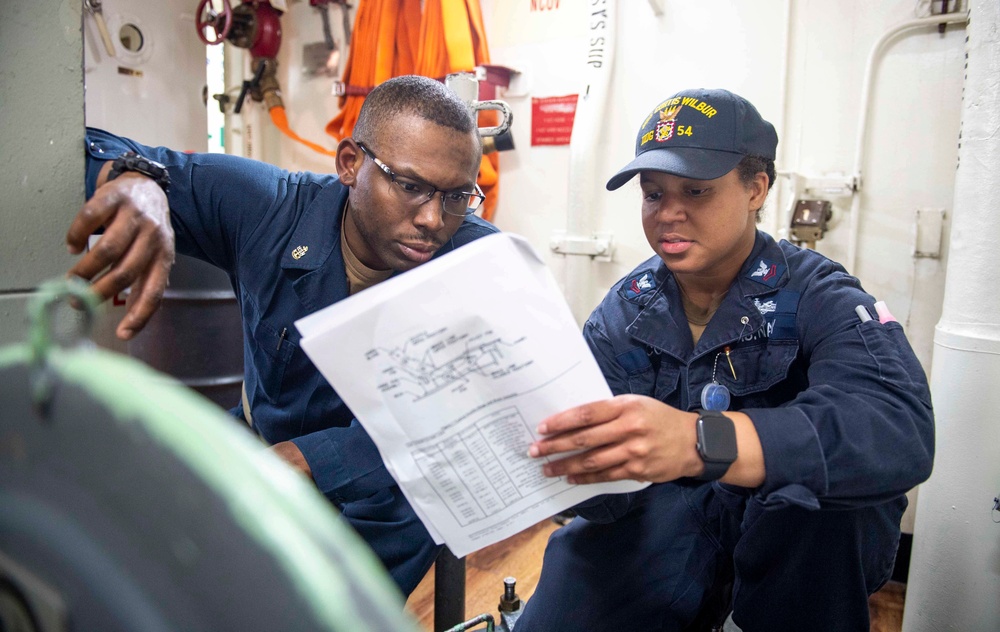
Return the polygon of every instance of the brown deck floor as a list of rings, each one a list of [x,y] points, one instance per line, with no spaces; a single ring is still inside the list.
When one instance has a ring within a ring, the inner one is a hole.
[[[470,619],[479,614],[489,612],[498,618],[497,607],[503,589],[503,579],[510,575],[517,579],[517,592],[522,599],[530,597],[538,581],[543,553],[550,533],[558,527],[553,521],[547,520],[511,538],[468,556],[466,563],[467,574],[466,593],[466,618]],[[871,632],[900,632],[905,594],[905,584],[891,582],[870,599]],[[418,620],[425,631],[433,632],[434,588],[434,572],[432,568],[407,601],[407,608]]]

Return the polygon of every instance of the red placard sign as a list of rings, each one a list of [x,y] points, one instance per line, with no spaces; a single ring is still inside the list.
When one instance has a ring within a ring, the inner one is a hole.
[[[574,118],[578,99],[578,95],[569,95],[554,97],[532,98],[531,145],[568,145],[570,141]]]

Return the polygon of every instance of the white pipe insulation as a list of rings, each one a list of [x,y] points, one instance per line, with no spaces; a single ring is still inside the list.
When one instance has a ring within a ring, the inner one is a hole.
[[[937,26],[941,24],[964,24],[968,19],[968,12],[955,13],[916,19],[901,23],[887,30],[872,47],[867,62],[863,82],[854,163],[852,173],[855,179],[855,185],[849,217],[849,228],[847,260],[843,262],[849,273],[857,275],[856,269],[861,205],[861,192],[863,185],[863,163],[869,113],[871,109],[871,95],[877,61],[880,61],[883,47],[896,36],[908,30]]]
[[[967,35],[967,68],[963,95],[961,136],[943,310],[935,332],[931,387],[935,407],[937,436],[934,473],[920,488],[903,622],[903,632],[996,631],[1000,625],[1000,519],[994,499],[1000,492],[1000,315],[1000,297],[995,278],[997,254],[1000,250],[1000,53],[1000,4],[995,0],[972,0]]]
[[[788,164],[799,164],[798,156],[793,162],[789,157],[790,148],[793,144],[790,139],[788,108],[790,89],[790,61],[793,27],[792,0],[784,0],[782,9],[783,23],[782,31],[783,35],[779,80],[780,92],[778,111],[780,118],[776,126],[780,132],[776,164],[779,169],[779,176],[784,175]],[[775,211],[766,216],[768,224],[765,231],[779,239],[788,239],[790,232],[789,228],[796,197],[795,176],[789,178],[786,188],[775,187]],[[801,143],[794,143],[797,151],[801,151]]]
[[[597,174],[598,159],[605,154],[597,150],[601,132],[606,126],[606,111],[608,106],[616,42],[617,0],[592,0],[588,4],[588,48],[583,90],[579,97],[571,134],[569,167],[566,233],[568,237],[591,238],[596,230],[598,201],[606,198],[604,188],[605,174]],[[578,324],[584,322],[594,306],[589,288],[592,284],[591,274],[594,261],[589,255],[566,255],[564,292]]]

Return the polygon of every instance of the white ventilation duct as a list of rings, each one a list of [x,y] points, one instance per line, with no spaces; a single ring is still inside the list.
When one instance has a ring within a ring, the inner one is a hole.
[[[1000,621],[1000,513],[993,508],[1000,486],[1000,299],[995,274],[997,255],[1000,250],[1000,28],[1000,4],[995,0],[972,0],[968,30],[967,63],[949,259],[942,317],[936,328],[931,383],[936,412],[937,448],[933,476],[920,487],[903,624],[903,632],[996,631]]]

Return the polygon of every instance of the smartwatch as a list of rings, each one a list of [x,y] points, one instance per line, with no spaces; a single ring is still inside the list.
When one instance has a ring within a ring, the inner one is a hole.
[[[107,177],[107,181],[111,181],[125,172],[136,172],[145,175],[153,180],[167,193],[170,185],[170,176],[165,166],[159,163],[141,156],[135,152],[129,151],[118,157],[112,164],[112,168]]]
[[[699,480],[713,481],[722,477],[737,458],[737,446],[734,422],[719,411],[698,409],[699,417],[697,421],[697,447],[698,453],[705,466],[704,472],[695,478]]]

